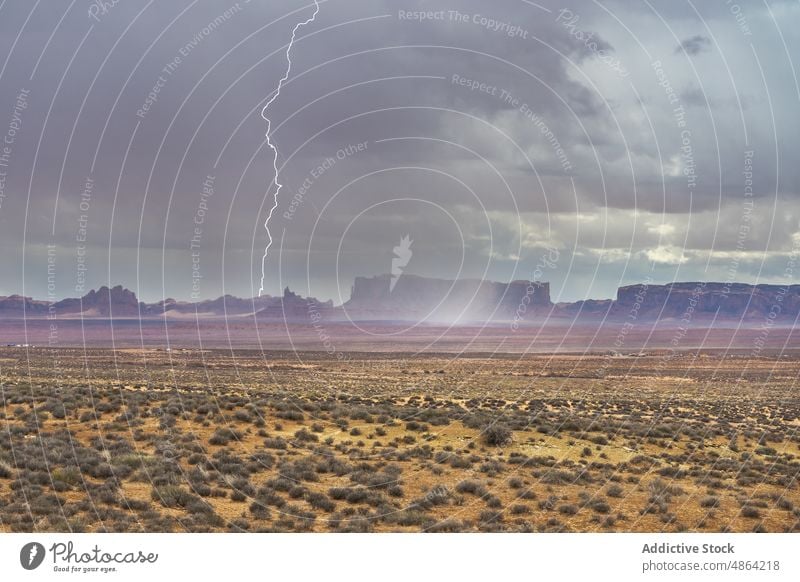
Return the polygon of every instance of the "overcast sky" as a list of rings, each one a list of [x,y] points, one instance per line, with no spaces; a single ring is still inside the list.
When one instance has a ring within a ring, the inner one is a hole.
[[[451,278],[534,279],[549,281],[555,300],[612,297],[618,286],[649,279],[655,282],[692,281],[797,282],[800,263],[791,265],[800,248],[800,62],[800,4],[795,1],[686,2],[679,0],[541,2],[321,0],[315,20],[297,29],[288,78],[266,112],[272,131],[269,143],[262,111],[287,71],[286,49],[296,26],[314,15],[314,2],[273,1],[122,0],[104,9],[90,0],[54,2],[6,0],[0,14],[0,295],[73,296],[104,284],[123,284],[147,300],[258,294],[265,246],[273,240],[264,264],[264,292],[275,295],[285,286],[338,303],[348,298],[353,278],[390,272],[394,249],[405,235],[413,240],[405,273]],[[276,195],[272,143],[277,150],[280,188]]]

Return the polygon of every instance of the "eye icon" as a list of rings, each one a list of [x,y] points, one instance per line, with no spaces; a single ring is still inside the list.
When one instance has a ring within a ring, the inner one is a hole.
[[[20,562],[23,568],[27,570],[33,570],[40,566],[45,557],[45,549],[42,544],[35,542],[31,542],[24,545],[20,552]]]

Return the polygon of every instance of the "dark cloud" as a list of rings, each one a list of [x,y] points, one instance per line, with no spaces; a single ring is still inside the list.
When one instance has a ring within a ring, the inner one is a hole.
[[[775,25],[798,17],[797,3],[740,2],[737,15],[723,3],[702,3],[696,8],[676,2],[576,2],[567,12],[510,0],[495,3],[467,0],[457,3],[327,0],[314,23],[300,30],[292,55],[293,71],[270,110],[282,186],[269,228],[274,241],[266,266],[267,292],[276,293],[286,284],[322,297],[335,297],[357,275],[375,275],[389,269],[392,249],[406,233],[416,241],[408,272],[436,274],[457,266],[464,275],[506,279],[526,271],[548,243],[560,246],[567,260],[549,275],[569,292],[590,281],[594,294],[608,296],[619,283],[648,272],[657,257],[659,277],[705,278],[707,265],[724,263],[736,248],[745,194],[745,152],[752,150],[752,198],[758,210],[745,249],[765,256],[763,277],[777,276],[797,234],[800,170],[792,157],[797,150],[795,65],[790,59],[800,43],[796,28]],[[29,91],[0,198],[1,293],[46,294],[46,245],[58,248],[58,295],[75,295],[78,235],[86,234],[87,286],[122,282],[149,299],[190,296],[195,251],[202,269],[201,295],[252,294],[258,287],[267,232],[263,227],[274,199],[272,159],[260,113],[286,69],[285,46],[295,25],[312,14],[308,1],[171,3],[121,2],[93,21],[84,8],[37,9],[22,29],[33,4],[15,0],[0,9],[0,65],[9,56],[0,84],[0,137],[10,126],[20,91]],[[718,48],[699,59],[684,58],[709,48],[712,35]],[[81,200],[88,177],[94,184],[89,201]],[[210,176],[214,195],[203,195]],[[361,152],[346,149],[366,142]]]
[[[711,39],[705,36],[700,35],[696,35],[682,41],[678,47],[676,47],[675,52],[677,55],[683,52],[694,57],[702,52],[710,52],[712,43]]]

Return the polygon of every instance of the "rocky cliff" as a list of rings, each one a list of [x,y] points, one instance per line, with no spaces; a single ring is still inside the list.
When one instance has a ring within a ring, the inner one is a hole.
[[[38,301],[31,298],[18,295],[4,296],[0,298],[0,317],[22,317],[24,313],[27,317],[41,315],[47,313],[48,303],[43,301]]]
[[[321,317],[327,319],[334,314],[333,301],[322,302],[312,297],[305,298],[291,291],[287,286],[281,298],[274,298],[262,309],[256,314],[259,319],[276,320],[286,320],[305,323],[318,323]]]
[[[168,299],[154,303],[139,302],[135,293],[121,286],[111,288],[104,286],[96,290],[92,290],[80,298],[67,298],[53,303],[15,295],[0,298],[0,318],[38,317],[53,314],[57,317],[95,317],[99,318],[116,317],[186,317],[198,315],[205,317],[217,317],[253,314],[276,302],[278,298],[267,296],[245,299],[227,295],[215,299],[196,302],[184,302]]]
[[[758,285],[715,283],[689,283],[650,285],[640,284],[619,288],[613,311],[618,315],[636,310],[639,318],[656,319],[674,319],[715,318],[722,320],[762,319],[769,318],[776,320],[794,320],[800,312],[800,285],[779,286],[762,284]]]
[[[59,316],[83,314],[84,316],[105,317],[112,315],[116,317],[137,317],[140,313],[140,304],[135,293],[118,285],[112,288],[103,286],[96,290],[91,290],[80,299],[76,298],[63,299],[54,304],[55,313]]]

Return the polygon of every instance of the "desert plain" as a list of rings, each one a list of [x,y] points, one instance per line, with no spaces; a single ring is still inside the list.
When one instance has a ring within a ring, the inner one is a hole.
[[[0,347],[0,531],[145,532],[596,532],[800,532],[800,401],[797,390],[800,356],[790,349],[754,354],[738,349],[639,350],[626,354],[607,350],[549,353],[308,351],[133,347],[115,348]]]

